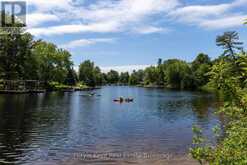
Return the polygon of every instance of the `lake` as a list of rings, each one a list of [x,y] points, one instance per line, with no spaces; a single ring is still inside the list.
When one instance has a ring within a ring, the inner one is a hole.
[[[96,95],[92,97],[86,96],[87,92],[62,93],[57,92],[33,95],[0,95],[0,162],[14,164],[63,164],[110,164],[120,160],[128,164],[134,163],[139,159],[143,160],[148,159],[155,161],[159,160],[166,156],[180,155],[179,156],[187,155],[188,151],[192,144],[192,129],[193,124],[199,125],[212,143],[215,141],[212,130],[215,125],[220,123],[219,117],[214,114],[217,104],[217,100],[214,95],[200,92],[178,91],[132,87],[127,87],[107,86],[95,91]],[[133,103],[114,103],[113,100],[121,96],[126,97],[132,97],[135,99]]]

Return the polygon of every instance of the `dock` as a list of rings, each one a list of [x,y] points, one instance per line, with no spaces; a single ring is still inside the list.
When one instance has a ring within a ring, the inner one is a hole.
[[[0,90],[0,94],[32,94],[39,93],[43,93],[46,91],[44,90],[37,90],[33,91],[27,90]]]
[[[43,93],[47,90],[44,90],[44,83],[40,81],[36,80],[1,80],[0,83],[0,94],[32,94],[39,93]]]

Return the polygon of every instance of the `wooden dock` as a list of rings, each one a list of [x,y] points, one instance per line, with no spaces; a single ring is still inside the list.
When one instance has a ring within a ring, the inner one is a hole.
[[[32,94],[39,93],[43,93],[46,91],[44,90],[0,90],[0,94],[31,94],[34,93]]]
[[[44,93],[45,91],[43,86],[43,82],[36,80],[1,80],[0,85],[0,94],[27,94]]]

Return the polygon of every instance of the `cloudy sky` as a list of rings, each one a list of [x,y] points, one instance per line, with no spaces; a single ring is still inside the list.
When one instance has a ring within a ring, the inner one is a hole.
[[[221,51],[215,44],[215,39],[217,35],[229,30],[235,30],[240,33],[241,40],[247,43],[247,28],[243,24],[244,19],[247,18],[247,0],[27,0],[28,4],[28,13],[27,17],[28,31],[37,37],[55,43],[60,47],[67,49],[72,53],[75,65],[77,65],[83,60],[89,59],[95,61],[96,64],[107,70],[110,68],[121,70],[129,70],[133,68],[141,68],[156,63],[158,58],[166,59],[171,58],[179,58],[188,61],[192,61],[199,52],[204,52],[213,58],[217,57]]]

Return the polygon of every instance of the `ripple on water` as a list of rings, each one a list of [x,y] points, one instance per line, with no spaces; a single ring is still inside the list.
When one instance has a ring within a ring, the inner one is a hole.
[[[217,101],[207,95],[201,93],[168,91],[156,89],[151,89],[119,87],[106,87],[94,92],[104,97],[98,97],[97,99],[81,97],[80,92],[68,94],[54,93],[43,95],[35,95],[31,97],[24,97],[21,99],[10,99],[1,95],[0,110],[0,121],[5,121],[0,124],[0,162],[6,161],[13,162],[20,164],[38,164],[43,165],[51,163],[62,164],[61,161],[68,165],[76,164],[77,161],[72,158],[77,153],[99,153],[103,154],[112,153],[157,153],[185,154],[190,146],[192,141],[192,134],[191,127],[195,123],[202,127],[206,131],[209,138],[213,140],[209,131],[219,120],[213,113],[212,104]],[[141,164],[141,159],[116,159],[110,160],[99,159],[88,161],[88,164],[103,164],[130,163]],[[136,102],[129,104],[116,104],[111,101],[119,96],[134,97]],[[151,164],[160,159],[154,159]],[[67,162],[66,159],[72,160]]]

